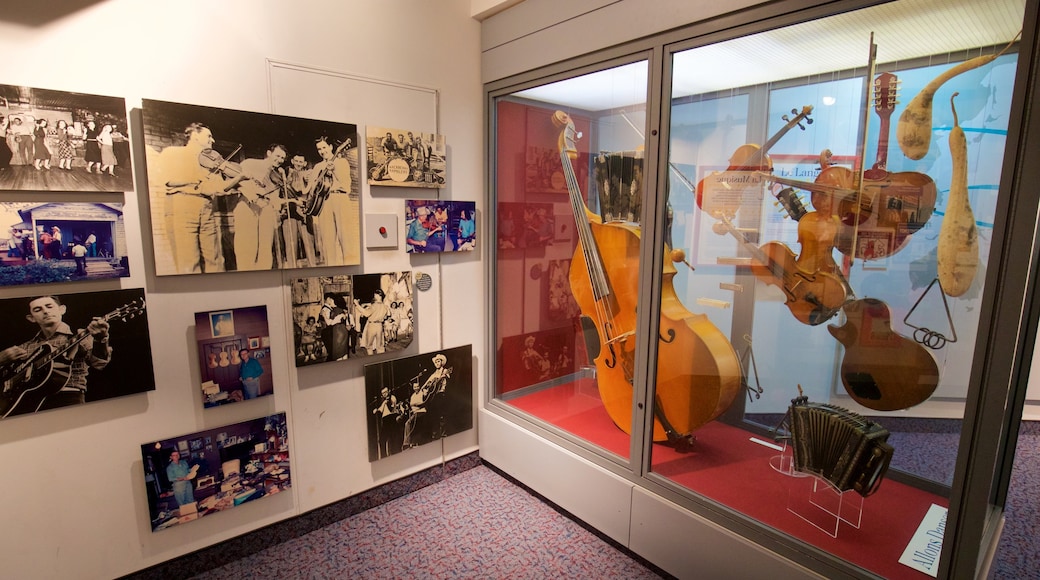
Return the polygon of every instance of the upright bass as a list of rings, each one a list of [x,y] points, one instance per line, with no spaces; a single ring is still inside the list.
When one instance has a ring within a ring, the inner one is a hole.
[[[579,240],[571,264],[569,278],[572,292],[582,312],[582,326],[586,329],[591,358],[595,360],[599,393],[608,414],[616,425],[626,433],[631,433],[636,338],[635,333],[638,293],[640,229],[637,225],[624,222],[604,222],[586,208],[572,164],[577,155],[574,123],[566,113],[557,110],[552,117],[554,125],[561,129],[558,144]],[[730,406],[742,385],[739,359],[728,339],[705,315],[690,313],[680,302],[672,285],[676,269],[667,261],[662,274],[661,313],[655,395],[653,441],[667,443],[682,451],[690,450],[692,431],[717,417]]]

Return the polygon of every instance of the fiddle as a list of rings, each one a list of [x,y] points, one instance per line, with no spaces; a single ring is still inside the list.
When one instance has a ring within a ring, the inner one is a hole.
[[[713,215],[733,216],[742,203],[743,185],[755,186],[761,183],[758,173],[771,173],[773,169],[772,161],[767,153],[786,133],[796,126],[804,130],[803,120],[808,124],[812,124],[811,114],[813,107],[807,104],[800,112],[796,109],[792,109],[793,118],[783,117],[787,123],[779,130],[762,146],[751,143],[739,146],[728,160],[729,166],[725,171],[720,173],[716,172],[702,179],[696,186],[696,203],[699,208]],[[709,194],[705,202],[705,193]]]
[[[198,160],[200,165],[208,170],[213,174],[219,174],[226,179],[234,179],[242,175],[242,169],[240,165],[225,158],[216,150],[211,148],[207,148],[200,152]],[[241,149],[241,145],[233,151],[229,158],[234,155]]]
[[[595,359],[597,386],[606,411],[614,423],[626,433],[631,433],[636,344],[635,330],[638,301],[638,270],[640,250],[640,228],[633,223],[604,222],[586,208],[572,164],[577,155],[574,123],[566,113],[557,110],[552,117],[553,124],[561,129],[558,145],[579,241],[572,259],[569,277],[572,292],[582,312],[581,321],[591,359]],[[704,314],[692,314],[681,304],[671,283],[677,270],[667,261],[662,272],[660,331],[654,407],[653,441],[667,443],[680,451],[689,451],[693,438],[690,432],[717,417],[729,407],[741,387],[742,376],[738,357],[726,337]]]

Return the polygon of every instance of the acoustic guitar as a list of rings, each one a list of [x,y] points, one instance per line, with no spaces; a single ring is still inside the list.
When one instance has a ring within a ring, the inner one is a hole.
[[[891,313],[884,302],[870,297],[852,301],[843,307],[848,321],[842,326],[831,325],[826,328],[846,348],[839,372],[843,386],[852,398],[865,407],[879,411],[892,411],[910,408],[928,399],[937,387],[939,379],[938,365],[927,348],[891,330]]]
[[[0,418],[5,418],[13,414],[37,411],[46,397],[56,393],[66,386],[71,377],[71,361],[66,356],[91,334],[85,329],[80,329],[65,346],[57,348],[45,343],[32,352],[23,360],[10,363],[0,370],[3,385],[0,394]],[[116,320],[127,321],[146,309],[144,299],[138,299],[100,317],[105,322]]]

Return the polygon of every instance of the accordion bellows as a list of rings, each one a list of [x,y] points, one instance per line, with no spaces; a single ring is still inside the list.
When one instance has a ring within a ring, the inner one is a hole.
[[[865,498],[876,492],[889,466],[893,453],[893,447],[886,443],[890,432],[881,425],[843,408],[827,404],[809,402],[807,397],[801,396],[793,400],[789,410],[794,468],[798,471],[814,474],[826,480],[840,491],[854,490]]]

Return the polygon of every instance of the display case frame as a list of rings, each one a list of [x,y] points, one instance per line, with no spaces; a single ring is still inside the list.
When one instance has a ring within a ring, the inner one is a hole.
[[[1011,107],[1009,126],[994,223],[994,243],[989,258],[976,345],[967,394],[955,472],[949,490],[950,512],[939,577],[973,575],[985,566],[986,556],[998,534],[1010,469],[1040,308],[1032,298],[1038,268],[1035,248],[1037,195],[1026,184],[1037,181],[1037,170],[1025,161],[1040,153],[1038,119],[1026,105],[1037,92],[1036,3],[1027,0]],[[648,312],[660,312],[661,277],[654,275],[664,261],[662,228],[667,210],[659,185],[668,182],[668,158],[659,153],[668,146],[668,109],[659,107],[665,91],[660,80],[669,78],[668,53],[880,3],[876,2],[781,2],[766,8],[756,7],[520,75],[487,85],[489,142],[495,143],[495,102],[501,95],[633,60],[635,54],[650,55],[646,132],[646,160],[656,164],[654,176],[648,170],[642,218],[645,238],[653,241],[643,245],[640,296],[650,296]],[[694,494],[653,472],[649,449],[653,422],[648,385],[651,381],[657,345],[652,341],[638,346],[633,433],[643,432],[642,442],[633,438],[628,462],[570,434],[502,403],[495,391],[495,363],[490,364],[486,410],[578,454],[589,461],[773,551],[828,576],[858,577],[866,573],[823,551],[777,535],[745,515]],[[658,329],[654,315],[641,317],[640,332],[653,337]],[[489,191],[495,191],[495,157],[493,147],[489,162]],[[489,261],[489,295],[495,295],[495,258]],[[494,314],[489,316],[490,336],[496,337]],[[497,360],[493,343],[487,360]],[[494,243],[497,231],[487,237]],[[1030,247],[1029,253],[1014,249]]]

